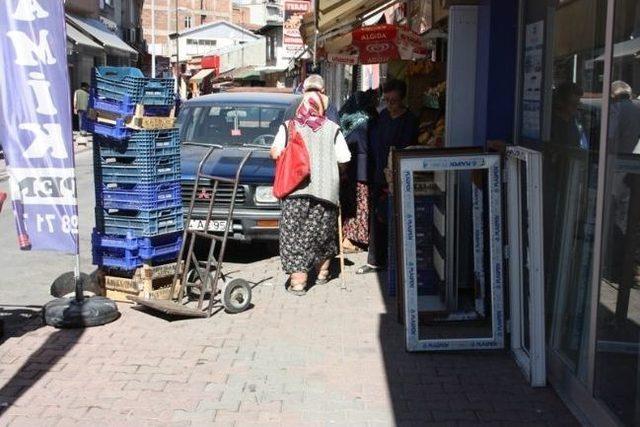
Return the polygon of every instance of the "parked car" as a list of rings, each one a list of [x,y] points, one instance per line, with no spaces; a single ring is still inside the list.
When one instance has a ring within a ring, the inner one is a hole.
[[[181,147],[182,193],[183,203],[187,208],[193,189],[197,167],[210,144],[217,144],[224,147],[213,154],[204,169],[204,173],[215,176],[233,177],[243,156],[256,145],[263,146],[264,150],[255,152],[243,169],[232,224],[226,224],[226,214],[232,193],[230,184],[219,184],[214,211],[214,220],[210,223],[209,232],[222,233],[227,226],[231,230],[230,237],[245,242],[277,240],[280,215],[280,203],[271,193],[274,176],[274,163],[269,157],[268,150],[282,122],[292,117],[300,100],[298,95],[278,93],[240,92],[235,91],[208,95],[192,99],[183,103],[179,116]],[[211,196],[213,183],[209,182],[197,193],[194,213],[191,223],[186,225],[193,229],[204,230],[204,219]]]

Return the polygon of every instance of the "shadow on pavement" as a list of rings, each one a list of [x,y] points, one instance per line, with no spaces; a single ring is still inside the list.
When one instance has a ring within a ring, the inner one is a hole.
[[[244,243],[229,240],[226,247],[224,263],[241,264],[249,264],[278,256],[278,247],[277,242],[264,242]],[[196,244],[195,253],[199,260],[206,261],[209,245],[201,239]],[[214,255],[217,257],[219,254],[219,246],[215,251]]]
[[[0,389],[0,416],[8,409],[23,395],[32,387],[40,381],[44,375],[52,369],[58,362],[63,357],[78,343],[80,338],[84,334],[84,329],[60,329],[52,333],[40,347],[34,352],[29,357],[14,375]]]
[[[552,388],[530,388],[507,350],[483,351],[412,353],[406,352],[404,327],[399,321],[399,314],[395,296],[388,296],[386,271],[377,274],[380,291],[385,299],[386,312],[380,315],[379,340],[383,356],[389,394],[396,425],[425,425],[434,423],[445,425],[474,425],[485,423],[504,425],[519,425],[523,423],[579,425]],[[376,274],[370,274],[373,281]]]
[[[42,307],[37,305],[29,305],[25,306],[13,305],[0,305],[0,344],[10,337],[19,337],[29,332],[36,330],[43,326],[40,316],[42,311]]]

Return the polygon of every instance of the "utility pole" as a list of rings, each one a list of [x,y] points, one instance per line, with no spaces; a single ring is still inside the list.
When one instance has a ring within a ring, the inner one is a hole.
[[[154,78],[156,77],[156,55],[155,48],[156,50],[155,33],[155,0],[151,0],[151,19],[152,35],[151,33],[152,41],[152,56],[151,73],[151,77]]]
[[[180,93],[181,87],[181,68],[179,54],[179,10],[178,1],[180,0],[175,0],[175,14],[176,22],[175,20],[176,43],[176,65],[177,87],[178,93]]]

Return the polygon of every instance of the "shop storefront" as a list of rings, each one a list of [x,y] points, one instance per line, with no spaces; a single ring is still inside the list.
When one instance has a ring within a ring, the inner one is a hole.
[[[543,152],[544,210],[544,247],[548,378],[561,394],[576,405],[593,424],[602,425],[611,422],[633,425],[640,423],[640,374],[638,363],[640,355],[640,312],[638,308],[638,210],[637,202],[639,163],[636,157],[639,131],[640,107],[635,99],[640,91],[638,52],[640,44],[635,38],[640,34],[640,4],[635,1],[613,0],[608,1],[588,0],[545,2],[527,0],[521,4],[521,54],[515,143]],[[535,47],[533,31],[540,31],[540,48]],[[542,57],[540,72],[536,68],[538,54]]]
[[[379,79],[402,78],[409,87],[407,103],[423,124],[419,144],[422,148],[397,154],[394,159],[395,189],[395,253],[389,264],[397,263],[396,274],[389,274],[389,287],[397,290],[410,351],[494,348],[509,348],[533,386],[552,385],[583,422],[595,425],[640,425],[640,177],[640,100],[640,3],[632,0],[481,0],[459,1],[372,2],[371,8],[348,10],[348,2],[320,1],[320,20],[306,17],[302,32],[322,48],[337,46],[368,20],[411,28],[429,48],[425,59],[385,62]],[[344,83],[344,54],[354,55],[342,48],[323,64],[332,94],[343,100],[350,89]],[[346,18],[331,27],[325,18],[338,9]]]

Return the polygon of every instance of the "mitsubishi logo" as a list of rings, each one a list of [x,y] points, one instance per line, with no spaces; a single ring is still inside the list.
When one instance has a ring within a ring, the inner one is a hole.
[[[197,195],[197,198],[201,200],[209,199],[211,198],[211,194],[207,192],[207,190],[203,188]]]

